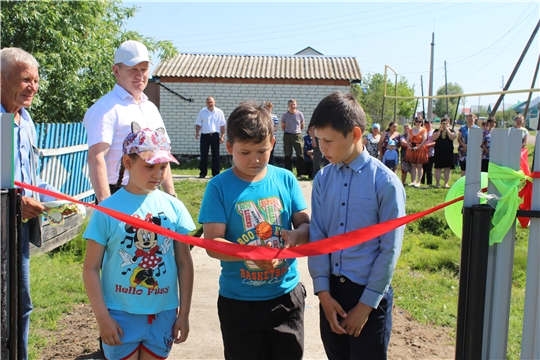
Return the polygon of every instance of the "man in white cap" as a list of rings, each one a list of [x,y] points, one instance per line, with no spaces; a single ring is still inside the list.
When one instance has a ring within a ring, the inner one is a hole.
[[[143,44],[137,41],[130,40],[121,44],[116,52],[112,69],[117,82],[113,89],[96,102],[85,114],[84,123],[88,136],[88,161],[90,178],[96,197],[96,202],[101,202],[126,183],[129,178],[129,174],[124,174],[122,183],[118,185],[118,165],[122,156],[122,143],[131,130],[131,124],[134,120],[144,128],[156,129],[160,127],[165,127],[158,109],[143,92],[148,82],[150,61],[147,49]],[[165,181],[162,190],[176,197],[170,168],[168,168]]]

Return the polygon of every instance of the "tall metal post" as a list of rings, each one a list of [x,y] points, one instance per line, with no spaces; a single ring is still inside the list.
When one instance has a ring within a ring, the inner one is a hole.
[[[394,122],[398,121],[397,120],[397,72],[395,75],[395,90],[394,107]]]
[[[482,351],[482,338],[484,322],[484,305],[486,293],[486,286],[489,240],[489,231],[486,230],[491,228],[492,208],[488,205],[483,204],[463,208],[463,226],[460,267],[458,305],[458,313],[456,335],[456,359],[463,360],[474,360],[481,359]]]
[[[424,96],[423,79],[422,74],[421,76],[421,86],[422,104],[422,116],[425,120],[426,116],[425,107]]]
[[[508,232],[501,243],[495,244],[489,247],[488,268],[488,274],[486,286],[486,294],[482,359],[506,359],[507,350],[510,303],[512,284],[512,276],[514,253],[515,234],[516,230],[514,225]],[[516,170],[520,168],[521,139],[522,134],[519,129],[493,129],[492,136],[492,144],[498,144],[490,149],[490,162]],[[488,193],[502,196],[490,181],[488,188]]]
[[[384,78],[384,91],[383,95],[382,104],[381,118],[380,123],[382,124],[384,120],[384,112],[386,93],[386,89],[387,73],[387,69],[388,65],[385,65]]]
[[[480,205],[477,194],[481,186],[481,157],[482,129],[473,128],[469,130],[467,160],[467,168],[464,198],[463,219],[463,227],[461,251],[457,328],[456,333],[456,359],[463,360],[473,360],[480,359],[482,354],[482,338],[484,322],[484,304],[486,293],[486,285],[488,258],[489,232],[491,225],[491,207],[487,205]]]
[[[505,111],[504,96],[502,99],[502,115],[503,113],[502,122],[502,126],[504,129],[505,125]],[[504,91],[504,74],[502,77],[502,85]],[[492,111],[493,113],[493,110]]]
[[[13,123],[14,125],[13,114],[3,113],[0,119],[0,187],[5,189],[14,187],[13,182],[14,177],[13,174],[14,169],[13,162]]]
[[[434,33],[432,33],[431,51],[430,72],[430,74],[428,96],[433,96],[433,78],[434,58],[434,45],[435,47],[434,38]],[[432,121],[433,119],[433,99],[429,97],[428,102],[428,111],[427,118]]]
[[[22,334],[19,334],[19,294],[20,250],[21,242],[18,238],[20,225],[16,222],[20,220],[20,198],[17,194],[18,189],[14,189],[13,163],[14,159],[13,152],[13,114],[2,114],[0,118],[0,183],[1,195],[0,220],[1,224],[0,229],[1,236],[0,247],[1,258],[0,262],[1,276],[1,318],[0,335],[1,341],[0,358],[17,359],[22,345]]]
[[[526,280],[526,287],[522,336],[521,360],[540,358],[540,262],[537,260],[540,259],[540,218],[531,218],[530,223],[528,250],[528,256]],[[536,177],[533,181],[533,188],[531,210],[540,210],[540,179]],[[536,143],[533,169],[540,170],[540,136],[536,136]]]
[[[444,61],[445,77],[445,94],[448,95],[448,89],[447,78],[447,74],[446,61]],[[446,101],[446,116],[450,116],[449,111],[449,99],[447,96]],[[440,115],[439,113],[438,115]]]

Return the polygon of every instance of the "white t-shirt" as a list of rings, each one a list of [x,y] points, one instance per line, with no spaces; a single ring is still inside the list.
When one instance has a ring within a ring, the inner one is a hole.
[[[209,111],[207,106],[199,111],[196,121],[196,125],[201,126],[200,134],[204,134],[220,132],[220,127],[226,125],[225,117],[223,111],[215,106],[213,111]]]
[[[139,105],[135,100],[133,96],[122,87],[116,84],[112,91],[111,91],[98,100],[93,106],[88,109],[83,120],[87,133],[89,147],[103,141],[111,146],[105,157],[109,184],[116,184],[118,179],[119,163],[122,156],[123,141],[131,131],[131,124],[134,120],[143,128],[149,128],[154,130],[160,127],[165,128],[164,124],[158,109],[153,103],[149,101],[147,96],[142,92]],[[128,170],[124,175],[122,184],[126,185],[129,178]]]

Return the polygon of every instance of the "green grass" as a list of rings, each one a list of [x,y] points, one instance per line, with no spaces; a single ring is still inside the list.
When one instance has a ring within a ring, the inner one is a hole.
[[[406,226],[402,253],[393,280],[395,292],[395,304],[408,312],[420,323],[455,328],[457,316],[458,280],[460,256],[460,240],[449,228],[444,217],[444,211],[441,210]],[[35,309],[31,318],[30,359],[39,359],[39,351],[49,340],[39,334],[38,329],[55,329],[58,320],[76,304],[88,302],[82,282],[82,265],[85,249],[85,241],[79,238],[46,255],[32,257],[31,270],[32,293]],[[528,236],[528,230],[523,230],[518,226],[516,239],[508,351],[508,359],[519,359],[524,302]],[[197,222],[198,214],[207,181],[193,180],[187,179],[174,184],[179,197],[185,204],[197,227],[191,234],[199,236],[203,229]],[[447,190],[441,189],[424,189],[407,188],[407,214],[422,211],[444,202]],[[173,170],[174,173],[184,175],[198,175],[198,162],[194,160],[185,162]],[[460,177],[456,169],[452,174],[451,185]],[[532,154],[528,159],[532,162]]]
[[[86,245],[85,241],[80,236],[60,248],[47,254],[32,257],[30,270],[31,278],[31,292],[34,309],[31,315],[29,342],[29,359],[39,359],[39,350],[54,340],[40,335],[39,330],[56,330],[58,321],[77,304],[88,302],[82,279],[82,267]]]
[[[202,232],[202,225],[198,223],[199,210],[201,206],[202,200],[207,183],[206,181],[194,180],[184,180],[175,183],[175,190],[178,195],[178,199],[182,201],[188,210],[192,217],[194,223],[197,228],[189,234],[192,236],[201,236]]]
[[[171,170],[174,175],[181,175],[198,176],[200,172],[199,167],[199,160],[193,158],[179,159],[180,164],[178,165],[171,163]],[[221,169],[224,170],[230,168],[231,164],[227,157],[222,157],[220,164],[221,164]],[[211,164],[209,160],[208,166],[209,165],[208,171],[211,175]]]
[[[457,317],[457,303],[459,283],[459,267],[461,252],[461,241],[449,228],[444,217],[444,211],[441,210],[407,225],[405,233],[402,251],[392,284],[395,292],[395,304],[406,310],[420,323],[451,327],[455,329]],[[529,231],[518,226],[516,236],[509,330],[508,359],[519,359],[523,318],[528,238]],[[407,188],[407,213],[414,213],[434,206],[444,202],[446,190],[438,189],[417,189]],[[453,171],[450,183],[451,185],[459,178],[458,171]],[[532,161],[532,154],[528,159]]]

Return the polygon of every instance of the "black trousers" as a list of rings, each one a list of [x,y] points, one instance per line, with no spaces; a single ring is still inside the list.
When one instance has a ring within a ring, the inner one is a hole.
[[[284,157],[284,165],[286,169],[292,171],[292,164],[293,166],[292,157],[292,153],[294,148],[296,155],[296,160],[297,176],[300,176],[304,174],[304,158],[303,149],[304,143],[303,138],[301,133],[296,134],[288,133],[284,133],[283,139]]]
[[[245,301],[230,299],[219,295],[218,302],[218,311],[224,347],[224,359],[229,360],[302,360],[304,348],[304,312],[306,292],[304,287],[300,282],[292,291],[274,299],[261,301]]]
[[[219,151],[220,145],[220,138],[219,133],[215,132],[217,133],[201,134],[200,143],[200,172],[199,176],[203,177],[207,175],[208,161],[208,151],[211,150],[212,160],[211,168],[212,172],[212,176],[217,176],[220,172],[220,155]]]
[[[277,143],[277,139],[275,137],[276,141],[274,143],[272,150],[270,155],[269,164],[274,165],[275,163],[274,151]]]
[[[320,326],[321,336],[326,354],[330,360],[369,359],[387,359],[387,351],[391,333],[392,321],[393,290],[391,286],[377,308],[372,310],[359,336],[355,337],[347,334],[341,335],[337,334],[332,331],[324,313],[322,306],[320,306]],[[356,284],[345,277],[341,276],[331,276],[330,283],[330,294],[343,308],[347,312],[357,305],[366,286]]]
[[[433,172],[434,160],[434,156],[430,156],[432,157],[428,157],[428,162],[422,165],[423,169],[423,174],[421,180],[421,184],[426,184],[430,186],[433,184]]]

